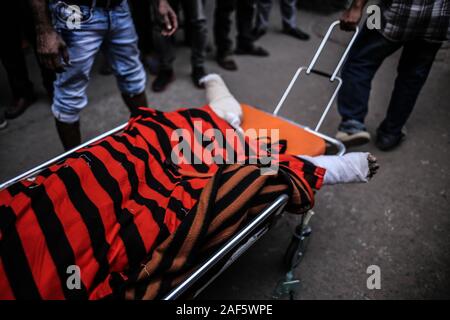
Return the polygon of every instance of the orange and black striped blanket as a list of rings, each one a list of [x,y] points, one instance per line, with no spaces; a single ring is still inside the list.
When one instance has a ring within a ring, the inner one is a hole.
[[[208,144],[197,138],[212,129],[223,131],[232,128],[207,106],[199,109],[183,109],[165,113],[150,109],[142,109],[142,114],[132,119],[122,133],[113,135],[80,150],[46,169],[33,179],[24,180],[0,191],[0,299],[97,299],[111,297],[134,299],[149,299],[158,298],[179,282],[200,259],[225,242],[247,221],[283,192],[290,195],[289,212],[300,213],[313,205],[313,190],[321,187],[324,170],[296,157],[282,154],[278,160],[279,170],[271,175],[261,175],[261,164],[242,163],[225,165],[210,162],[205,154]],[[181,139],[173,139],[175,130],[182,128],[193,134],[188,152],[194,163],[174,164],[170,155]],[[229,140],[221,147],[225,158],[251,148],[249,141],[236,139],[232,145]],[[68,285],[74,275],[71,270],[79,271],[79,287]]]

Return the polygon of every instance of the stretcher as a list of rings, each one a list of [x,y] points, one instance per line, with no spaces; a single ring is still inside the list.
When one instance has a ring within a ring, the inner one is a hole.
[[[272,114],[247,105],[242,104],[243,114],[243,122],[241,126],[245,130],[250,128],[257,129],[279,129],[279,138],[288,141],[286,153],[300,155],[318,156],[326,153],[330,154],[341,155],[345,153],[345,147],[341,142],[319,131],[321,126],[333,103],[342,83],[338,73],[358,33],[358,28],[355,32],[332,74],[315,69],[315,64],[334,29],[340,22],[335,20],[330,26],[313,58],[308,66],[302,66],[298,68]],[[280,196],[244,227],[225,244],[207,259],[199,263],[199,267],[194,271],[182,282],[164,297],[164,301],[183,298],[194,298],[210,284],[269,230],[283,214],[283,210],[290,198],[285,194]],[[328,79],[331,83],[336,84],[335,90],[326,105],[320,119],[314,129],[305,126],[279,115],[284,103],[294,84],[301,75],[307,75],[314,74]],[[274,298],[278,298],[284,295],[293,296],[300,280],[294,279],[294,270],[302,260],[311,231],[309,223],[310,219],[314,213],[310,210],[302,216],[299,224],[295,229],[293,236],[284,256],[284,263],[286,270],[285,278],[278,284],[274,292]],[[43,163],[1,184],[0,190],[24,179],[31,179],[49,166],[65,158],[73,152],[111,135],[121,132],[128,125],[125,123],[92,139],[73,149]]]

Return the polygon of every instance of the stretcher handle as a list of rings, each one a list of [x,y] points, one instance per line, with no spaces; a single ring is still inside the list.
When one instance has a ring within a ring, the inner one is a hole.
[[[333,103],[342,84],[342,79],[336,76],[335,79],[338,83],[322,114],[314,130],[316,132],[318,132],[330,109]],[[289,85],[285,91],[273,113],[273,115],[278,115],[279,112],[291,90],[294,84],[301,73],[308,69],[306,67],[300,67],[296,72]],[[328,77],[329,74],[318,70],[312,69],[310,72],[318,75]]]
[[[337,20],[331,24],[326,33],[320,44],[320,45],[315,54],[309,65],[306,73],[309,74],[311,73],[314,66],[323,50],[323,49],[336,25],[340,24],[340,20]],[[348,54],[348,53],[354,42],[359,32],[359,28],[357,25],[355,31],[351,39],[346,48],[331,77],[330,76],[330,81],[333,82],[337,75]]]
[[[313,69],[312,68],[310,72],[320,76],[322,76],[326,78],[331,78],[332,76],[331,74],[320,70]]]
[[[299,67],[295,73],[288,86],[282,96],[273,113],[273,115],[277,115],[281,109],[293,86],[302,72],[306,70],[306,74],[308,75],[312,73],[321,76],[329,78],[330,82],[338,81],[336,88],[326,106],[314,130],[316,132],[318,132],[330,109],[333,103],[342,84],[342,79],[339,77],[337,75],[344,61],[347,56],[350,49],[354,42],[359,31],[359,27],[357,27],[341,58],[332,74],[327,73],[313,68],[331,34],[335,26],[341,22],[339,21],[334,21],[330,26],[312,60],[308,67],[304,66]]]

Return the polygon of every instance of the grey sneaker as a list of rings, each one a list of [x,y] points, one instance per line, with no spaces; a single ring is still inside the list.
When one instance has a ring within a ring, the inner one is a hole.
[[[339,140],[347,147],[362,145],[368,143],[371,139],[370,133],[366,129],[364,124],[356,120],[347,120],[342,122],[341,122],[336,135],[336,139]]]
[[[5,118],[3,110],[0,113],[0,130],[5,129],[7,126],[7,122]]]

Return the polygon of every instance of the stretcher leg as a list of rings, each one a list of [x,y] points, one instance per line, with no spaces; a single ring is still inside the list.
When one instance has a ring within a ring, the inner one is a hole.
[[[309,222],[314,213],[311,209],[306,214],[302,216],[301,223],[296,227],[290,243],[284,255],[283,264],[287,271],[284,279],[279,281],[274,291],[273,296],[274,299],[279,299],[286,296],[293,300],[300,286],[300,280],[295,278],[294,275],[295,270],[301,262],[305,254],[309,241],[312,230],[309,224]]]

